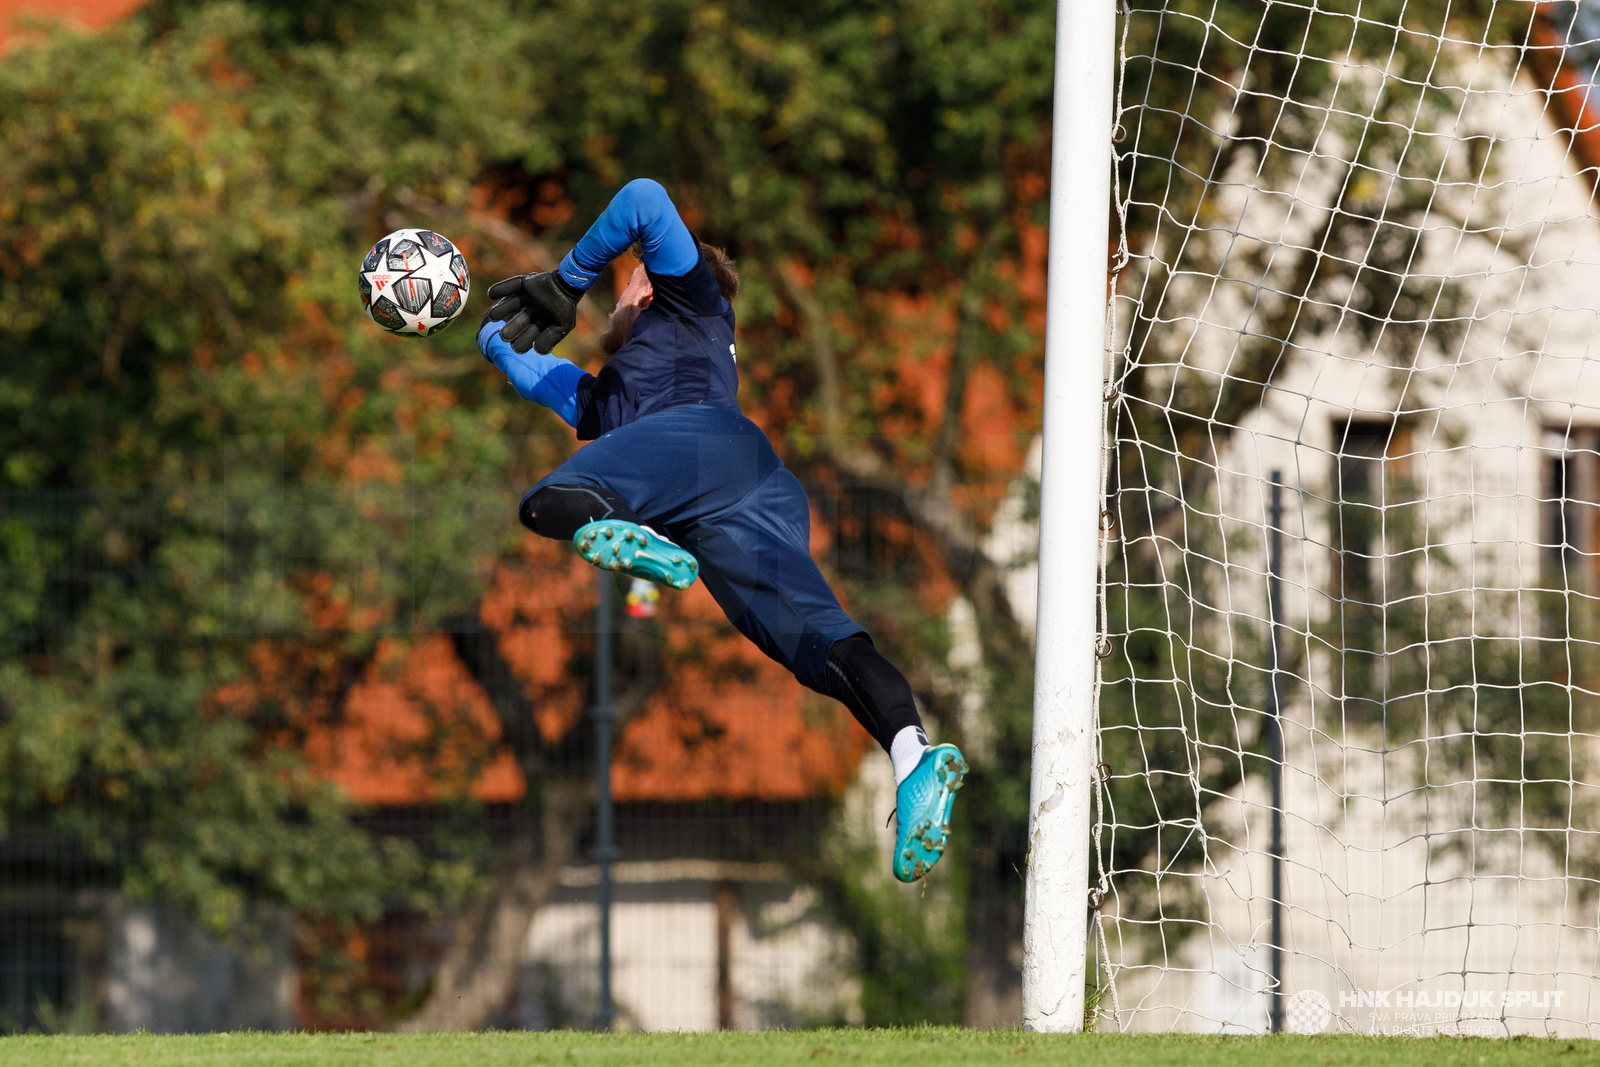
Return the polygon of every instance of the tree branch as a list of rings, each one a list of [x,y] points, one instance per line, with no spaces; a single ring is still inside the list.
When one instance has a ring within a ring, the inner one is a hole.
[[[818,397],[825,437],[838,437],[846,432],[842,401],[842,390],[837,358],[830,339],[825,315],[814,295],[798,283],[789,269],[780,263],[771,272],[778,280],[782,289],[805,323],[812,353],[813,366],[818,378]]]
[[[978,610],[990,618],[992,625],[980,627],[980,639],[992,662],[1009,663],[1020,650],[1031,650],[1031,644],[1014,615],[1005,588],[1004,573],[984,551],[980,536],[968,518],[951,505],[951,485],[918,487],[896,472],[880,455],[841,430],[847,419],[836,351],[821,303],[781,268],[773,271],[801,319],[808,338],[817,377],[825,431],[819,443],[826,457],[837,469],[859,483],[901,498],[920,527],[930,535],[949,575],[961,585]]]
[[[455,924],[455,938],[434,975],[431,996],[421,1009],[396,1028],[404,1032],[457,1032],[480,1029],[507,1002],[514,988],[516,969],[533,917],[555,886],[559,871],[572,857],[595,803],[594,779],[568,777],[529,784],[530,797],[537,794],[540,816],[537,835],[530,827],[519,830],[509,845],[501,849],[491,865],[491,888],[464,911]]]
[[[582,722],[552,744],[545,741],[534,718],[535,705],[501,653],[497,635],[472,614],[446,621],[456,654],[491,702],[501,725],[502,738],[515,755],[526,781],[526,806],[533,819],[523,821],[509,843],[497,851],[490,864],[488,889],[457,916],[452,941],[436,972],[428,1002],[398,1028],[406,1032],[475,1030],[484,1026],[509,998],[529,925],[553,889],[560,869],[575,857],[579,840],[591,823],[597,783],[581,757],[591,750]],[[631,623],[620,633],[619,664],[622,684],[613,701],[616,736],[642,707],[659,679],[659,657],[652,632]]]

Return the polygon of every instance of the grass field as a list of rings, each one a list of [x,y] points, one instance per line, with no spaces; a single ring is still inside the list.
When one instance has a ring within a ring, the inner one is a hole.
[[[1294,1037],[1255,1038],[1178,1035],[1051,1035],[929,1027],[901,1030],[857,1030],[745,1033],[605,1035],[564,1032],[442,1035],[344,1034],[228,1034],[188,1036],[31,1036],[0,1038],[0,1064],[4,1067],[170,1065],[273,1065],[373,1065],[377,1067],[443,1067],[447,1065],[623,1064],[659,1067],[724,1064],[824,1064],[832,1062],[871,1064],[1067,1064],[1088,1067],[1411,1067],[1514,1067],[1600,1065],[1600,1042],[1541,1039]]]

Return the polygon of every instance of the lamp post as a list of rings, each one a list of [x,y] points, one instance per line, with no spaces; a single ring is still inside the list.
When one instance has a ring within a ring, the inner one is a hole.
[[[595,724],[596,822],[596,841],[593,855],[599,871],[597,902],[599,941],[598,979],[599,1003],[596,1025],[600,1031],[610,1031],[615,1017],[612,994],[611,914],[612,896],[611,865],[616,855],[610,780],[614,710],[611,700],[611,672],[613,649],[615,582],[610,572],[601,570],[598,574],[598,598],[596,612],[596,652],[593,700],[590,712]]]

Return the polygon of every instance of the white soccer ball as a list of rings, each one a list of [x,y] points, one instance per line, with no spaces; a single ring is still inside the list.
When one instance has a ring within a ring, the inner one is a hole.
[[[395,231],[378,241],[364,258],[358,277],[363,306],[376,323],[393,333],[415,336],[431,335],[445,328],[464,311],[471,284],[466,259],[448,239],[428,229],[407,228]]]

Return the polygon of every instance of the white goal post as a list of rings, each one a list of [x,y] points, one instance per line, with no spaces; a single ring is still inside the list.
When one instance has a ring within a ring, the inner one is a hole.
[[[1028,1029],[1600,1036],[1600,0],[1207,0],[1063,0],[1058,7],[1033,756],[1024,935],[1023,1022]]]
[[[1096,590],[1099,572],[1099,528],[1102,494],[1102,396],[1106,347],[1106,283],[1114,61],[1116,0],[1057,0],[1040,519],[1039,576],[1029,831],[1024,912],[1023,1013],[1025,1029],[1048,1032],[1081,1030],[1083,1020],[1091,787],[1095,758]]]

